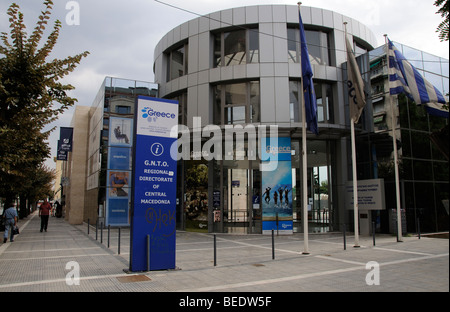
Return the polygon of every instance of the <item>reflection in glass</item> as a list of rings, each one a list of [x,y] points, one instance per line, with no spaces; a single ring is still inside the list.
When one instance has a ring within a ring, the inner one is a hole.
[[[231,107],[227,107],[226,109],[226,113],[225,118],[226,116],[225,124],[241,124],[245,123],[245,117],[246,115],[245,106],[235,106]]]
[[[330,65],[330,58],[329,49],[330,47],[327,33],[321,31],[305,30],[306,39],[307,43],[310,61],[312,65]],[[299,30],[295,28],[289,28],[287,32],[288,40],[287,39],[288,51],[288,61],[291,63],[298,63],[300,58],[300,47]]]
[[[246,64],[246,49],[245,30],[236,31],[224,33],[224,56],[225,66]]]
[[[259,63],[259,32],[251,29],[249,30],[236,30],[214,34],[214,62],[214,67],[238,65],[242,65],[250,63]]]

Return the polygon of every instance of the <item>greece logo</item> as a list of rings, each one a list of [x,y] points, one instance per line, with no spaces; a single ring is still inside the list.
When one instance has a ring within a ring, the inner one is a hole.
[[[173,113],[167,112],[163,112],[155,111],[153,108],[145,107],[141,110],[142,114],[142,118],[147,119],[148,122],[155,122],[160,118],[175,119],[176,117],[177,116]]]

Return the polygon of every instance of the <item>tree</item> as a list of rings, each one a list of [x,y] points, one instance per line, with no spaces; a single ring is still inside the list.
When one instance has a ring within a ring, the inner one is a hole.
[[[47,23],[50,18],[53,2],[49,0],[44,1],[45,10],[41,12],[32,34],[28,37],[20,8],[16,3],[11,4],[7,12],[10,24],[10,34],[2,32],[0,38],[0,172],[0,191],[7,195],[16,194],[22,180],[30,174],[30,170],[37,169],[44,160],[50,156],[50,148],[46,140],[53,129],[43,132],[44,127],[57,119],[60,114],[75,104],[76,99],[68,96],[67,92],[75,88],[69,84],[62,84],[60,80],[74,70],[83,58],[90,53],[86,51],[80,54],[62,59],[46,61],[56,44],[62,24],[57,20],[54,24],[53,29],[43,44],[41,43]]]
[[[439,25],[436,31],[437,32],[439,33],[439,39],[442,41],[449,41],[449,7],[450,5],[448,0],[436,0],[434,4],[436,6],[441,8],[436,12],[436,14],[440,14],[443,19],[444,17],[444,19]]]

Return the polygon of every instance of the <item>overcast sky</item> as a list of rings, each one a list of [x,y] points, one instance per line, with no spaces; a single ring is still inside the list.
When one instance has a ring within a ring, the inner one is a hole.
[[[66,16],[73,11],[65,8],[69,0],[55,0],[51,19],[47,27],[48,34],[51,30],[55,20],[59,19],[63,25],[59,39],[51,57],[60,59],[80,53],[87,50],[90,54],[64,82],[72,84],[77,89],[70,95],[78,99],[78,105],[91,105],[105,77],[109,76],[153,82],[153,54],[155,46],[164,35],[177,26],[199,16],[150,0],[78,0],[80,11],[80,25],[70,25],[66,24]],[[358,0],[303,0],[303,5],[331,10],[355,19],[369,27],[375,33],[379,46],[385,43],[383,34],[388,34],[390,39],[444,58],[449,58],[449,44],[440,42],[435,31],[442,19],[436,12],[437,8],[433,4],[436,0],[380,0],[376,1]],[[269,4],[283,4],[296,5],[298,1],[274,0],[229,0],[225,1],[209,0],[162,0],[164,3],[203,15],[217,11],[242,6]],[[17,3],[23,12],[29,35],[33,31],[38,16],[44,8],[42,0],[0,0],[0,32],[9,32],[9,22],[6,12],[12,2]],[[69,109],[54,125],[58,126],[69,126],[73,109]],[[59,128],[51,134],[50,143],[53,151],[52,156],[56,156],[56,142],[59,137]],[[54,167],[53,160],[49,160],[46,165]]]

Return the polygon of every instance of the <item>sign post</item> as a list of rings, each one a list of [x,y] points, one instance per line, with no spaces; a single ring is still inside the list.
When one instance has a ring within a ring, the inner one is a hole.
[[[168,100],[139,96],[136,103],[135,116],[133,164],[133,179],[131,208],[130,271],[164,270],[175,268],[176,240],[176,189],[177,161],[171,157],[171,146],[177,139],[177,131],[171,131],[178,123],[178,102]],[[147,249],[147,235],[149,239],[149,246]]]

